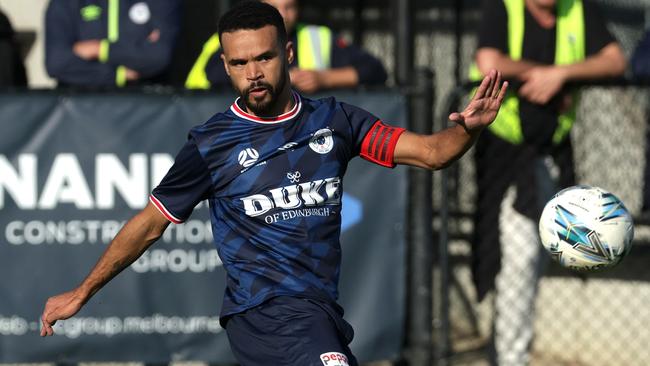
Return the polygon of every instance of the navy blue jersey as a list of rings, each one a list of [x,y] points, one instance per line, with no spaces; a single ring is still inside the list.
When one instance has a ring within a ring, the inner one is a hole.
[[[221,316],[225,317],[245,310],[276,296],[284,295],[315,298],[333,302],[337,299],[341,252],[339,241],[343,179],[349,160],[358,155],[382,165],[393,167],[392,156],[398,137],[403,130],[384,125],[378,118],[361,109],[334,99],[308,100],[295,93],[293,110],[274,118],[259,118],[246,113],[237,100],[226,112],[217,114],[205,123],[192,129],[187,142],[177,156],[174,164],[160,184],[152,193],[150,199],[171,222],[180,223],[188,217],[197,203],[204,199],[209,200],[214,240],[227,274],[227,284]]]

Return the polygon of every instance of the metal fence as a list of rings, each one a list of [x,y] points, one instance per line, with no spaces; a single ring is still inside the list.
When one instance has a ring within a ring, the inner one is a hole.
[[[642,223],[637,219],[635,244],[628,258],[615,269],[597,274],[581,275],[563,270],[553,263],[547,265],[536,295],[531,365],[647,365],[650,361],[650,333],[645,325],[650,323],[650,311],[645,305],[650,299],[650,272],[644,264],[650,256],[650,231],[646,223]],[[485,300],[478,303],[470,272],[471,241],[474,229],[472,216],[476,207],[475,165],[472,149],[451,171],[448,183],[439,172],[434,177],[434,209],[439,213],[444,197],[451,198],[449,220],[438,215],[434,221],[434,229],[439,230],[443,225],[449,228],[449,277],[445,278],[439,267],[434,268],[434,321],[437,364],[466,365],[486,365],[494,311],[494,295],[490,292]],[[600,186],[615,192],[635,215],[640,214],[646,144],[646,127],[649,120],[647,86],[592,86],[583,88],[583,95],[572,137],[577,182]],[[465,76],[476,46],[475,28],[480,16],[477,0],[460,1],[416,2],[415,31],[415,64],[435,70],[436,115],[439,121],[446,121],[449,93]],[[630,56],[650,19],[647,15],[650,3],[639,0],[618,1],[597,0],[610,30],[621,44],[626,56]],[[377,24],[391,24],[391,9],[383,2],[367,2],[362,16],[366,28],[362,38],[364,46],[382,59],[393,76],[395,67],[393,55],[396,48],[390,29],[382,28]],[[449,318],[444,318],[445,300],[441,293],[449,294]],[[447,183],[451,185],[451,195],[441,191]]]
[[[532,365],[647,365],[650,358],[650,333],[646,326],[650,321],[650,312],[645,305],[650,298],[650,272],[645,264],[650,256],[649,221],[638,218],[641,208],[645,160],[648,95],[646,86],[592,87],[584,88],[576,124],[571,134],[577,183],[601,186],[617,194],[637,218],[635,244],[630,254],[618,267],[611,270],[590,274],[570,272],[550,262],[545,266],[535,303],[535,313],[528,314],[534,321],[534,339],[532,345]],[[481,302],[477,301],[470,270],[470,241],[475,228],[472,216],[476,209],[476,167],[472,149],[452,170],[444,173],[449,175],[447,192],[442,186],[435,197],[449,197],[449,221],[438,223],[440,228],[448,228],[450,240],[448,244],[451,266],[451,276],[448,285],[450,330],[439,334],[450,337],[452,348],[440,364],[471,365],[485,358],[489,348],[495,311],[494,292]],[[518,237],[522,233],[513,232],[508,245],[518,242],[535,243],[534,237]],[[445,320],[446,310],[437,307],[439,319]],[[515,309],[517,294],[511,294],[510,308]],[[523,266],[521,276],[533,269]],[[440,297],[446,296],[444,289],[436,293]],[[447,108],[454,108],[453,103],[448,103]],[[438,344],[444,344],[443,339],[438,338]],[[468,91],[461,88],[455,92]]]

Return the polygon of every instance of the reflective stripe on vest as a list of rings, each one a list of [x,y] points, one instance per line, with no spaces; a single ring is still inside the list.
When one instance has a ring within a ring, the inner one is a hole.
[[[321,70],[330,68],[331,62],[332,31],[328,27],[322,26],[306,25],[298,24],[297,29],[297,61],[299,68],[307,70]]]
[[[330,68],[331,62],[332,31],[327,27],[323,26],[301,25],[297,25],[297,43],[298,53],[297,58],[298,68],[309,70],[320,70]],[[211,84],[207,77],[205,69],[209,61],[215,53],[219,50],[220,46],[218,34],[216,32],[204,45],[201,53],[197,59],[186,79],[185,87],[189,89],[209,89]]]
[[[203,46],[202,51],[189,73],[184,86],[189,89],[210,89],[211,84],[207,77],[206,68],[209,61],[212,57],[220,48],[220,42],[218,33],[214,33]]]
[[[585,42],[583,9],[581,0],[557,0],[557,7],[555,65],[562,65],[571,64],[585,60]],[[488,127],[493,134],[513,144],[519,144],[523,142],[523,135],[519,113],[519,101],[514,93],[509,92],[504,101],[494,122]],[[504,0],[508,16],[508,38],[509,56],[514,60],[520,60],[522,55],[524,30],[525,4],[524,0]],[[573,93],[572,108],[568,111],[558,116],[558,124],[551,141],[556,145],[566,139],[575,120],[575,107],[578,101],[578,92]],[[475,64],[470,67],[470,80],[479,80],[482,76]]]
[[[109,43],[114,43],[119,40],[120,4],[120,0],[108,0],[108,12],[107,21],[108,25],[107,34],[107,42],[104,42],[104,46],[100,45],[100,58],[108,59],[108,51]],[[122,87],[126,85],[126,68],[123,66],[118,66],[115,75],[115,83],[118,87]]]

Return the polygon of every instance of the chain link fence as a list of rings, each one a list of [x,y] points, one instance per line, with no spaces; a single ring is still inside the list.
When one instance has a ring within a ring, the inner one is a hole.
[[[650,309],[646,305],[650,300],[650,271],[645,263],[650,259],[650,225],[637,218],[635,243],[632,252],[618,267],[601,273],[581,274],[570,272],[549,261],[544,267],[544,272],[535,301],[536,312],[527,314],[534,320],[534,335],[531,347],[531,365],[608,365],[647,365],[650,361],[650,331],[645,324],[650,324]],[[648,115],[648,88],[641,86],[593,86],[583,88],[576,124],[571,135],[577,183],[599,186],[611,191],[624,201],[629,210],[638,217],[641,212]],[[470,270],[472,236],[475,230],[473,218],[477,199],[475,158],[473,149],[451,171],[451,220],[447,223],[434,222],[436,228],[447,224],[452,239],[449,245],[452,271],[450,285],[451,355],[441,364],[462,365],[486,365],[491,342],[495,309],[495,297],[492,291],[479,303]],[[416,19],[415,59],[418,66],[427,67],[435,71],[435,116],[446,117],[445,103],[450,91],[465,77],[476,46],[475,28],[479,19],[479,0],[469,0],[459,4],[453,1],[417,2]],[[631,55],[650,18],[646,17],[650,2],[638,0],[598,0],[598,4],[611,32],[620,43],[627,58]],[[391,8],[384,2],[366,5],[362,18],[367,29],[363,37],[363,46],[384,61],[390,75],[394,75],[394,39],[385,25],[391,24]],[[434,207],[440,206],[440,174],[436,172]],[[536,242],[527,237],[516,238],[512,242]],[[438,326],[442,314],[438,313],[433,326]],[[463,10],[458,20],[455,13],[459,7]],[[436,298],[433,305],[437,310],[440,299]],[[343,34],[351,35],[342,26]],[[531,270],[524,267],[522,274]]]

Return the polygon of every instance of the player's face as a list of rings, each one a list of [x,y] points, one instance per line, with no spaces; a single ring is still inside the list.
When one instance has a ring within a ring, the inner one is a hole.
[[[279,12],[283,18],[285,26],[287,33],[291,33],[295,26],[297,22],[298,18],[298,0],[264,0],[262,1],[276,8]]]
[[[223,33],[221,38],[223,50],[222,58],[224,62],[227,73],[230,77],[233,85],[250,111],[259,116],[267,116],[278,114],[278,97],[282,95],[289,95],[288,66],[293,59],[292,47],[290,42],[285,46],[280,45],[277,35],[277,29],[273,26],[269,25],[256,30],[238,30],[233,32]]]

